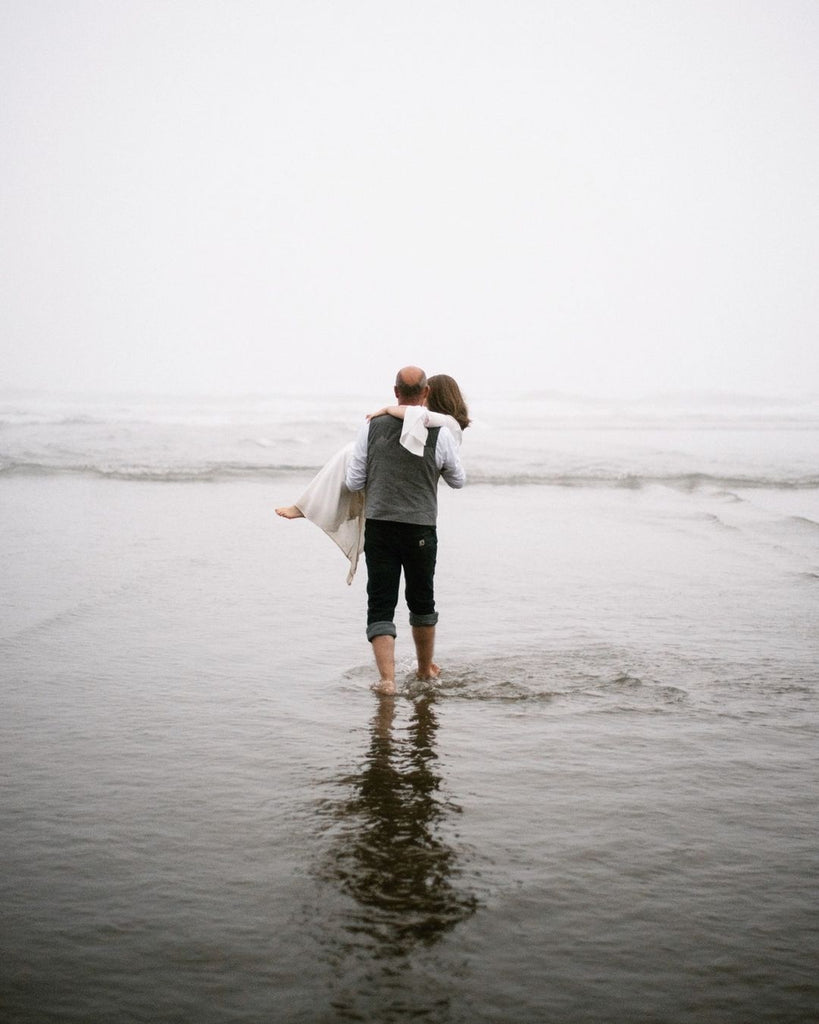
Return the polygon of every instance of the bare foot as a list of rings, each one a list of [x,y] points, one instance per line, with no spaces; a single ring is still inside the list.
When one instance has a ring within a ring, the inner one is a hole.
[[[297,506],[293,505],[292,506],[280,507],[275,509],[276,514],[287,519],[291,519],[304,518],[304,516],[300,509]]]
[[[416,677],[420,680],[430,680],[438,678],[440,676],[441,668],[436,664],[432,662],[427,673],[423,673],[419,670],[416,674]]]
[[[376,693],[383,696],[392,696],[396,694],[396,686],[394,680],[388,679],[381,679],[380,681],[372,686],[372,690]]]

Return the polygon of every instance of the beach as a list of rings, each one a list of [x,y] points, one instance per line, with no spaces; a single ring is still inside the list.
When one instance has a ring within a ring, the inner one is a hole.
[[[405,609],[398,612],[398,696],[379,699],[365,629],[365,566],[348,587],[344,557],[311,523],[278,519],[272,509],[297,498],[316,468],[353,433],[368,407],[358,396],[338,402],[64,404],[17,397],[4,401],[0,439],[2,630],[0,636],[2,935],[0,1006],[7,1021],[391,1022],[800,1022],[811,1019],[817,1004],[819,585],[819,420],[809,407],[582,408],[543,399],[482,409],[462,448],[469,481],[460,493],[440,488],[437,683],[415,681]]]

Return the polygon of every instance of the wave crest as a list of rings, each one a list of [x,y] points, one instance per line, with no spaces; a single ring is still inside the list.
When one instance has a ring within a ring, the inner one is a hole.
[[[469,485],[524,487],[546,487],[635,490],[658,486],[691,493],[702,490],[732,491],[748,489],[803,490],[819,488],[819,475],[721,475],[704,473],[654,474],[587,472],[583,471],[555,473],[486,472],[469,465]],[[90,460],[74,461],[67,458],[16,459],[0,457],[0,475],[83,475],[116,480],[162,482],[216,482],[235,479],[255,479],[310,475],[318,471],[320,464],[288,462],[215,461],[204,463],[179,463],[171,466],[154,463],[107,462]]]

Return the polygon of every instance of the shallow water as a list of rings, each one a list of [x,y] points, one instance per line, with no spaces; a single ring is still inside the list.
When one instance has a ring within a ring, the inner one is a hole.
[[[1,1015],[14,1022],[173,1021],[486,1021],[805,1022],[819,1000],[817,910],[819,510],[816,489],[648,482],[626,486],[479,483],[441,495],[438,658],[445,670],[436,686],[413,681],[407,629],[399,616],[400,694],[392,701],[375,698],[364,626],[364,573],[347,588],[345,560],[309,523],[277,520],[270,510],[302,487],[304,473],[179,482],[51,470],[8,474],[2,480],[0,681],[0,858],[2,865]]]

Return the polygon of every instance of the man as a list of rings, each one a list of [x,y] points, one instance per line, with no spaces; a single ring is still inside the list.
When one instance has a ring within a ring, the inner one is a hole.
[[[346,473],[346,486],[353,492],[366,488],[364,553],[368,572],[367,638],[371,642],[380,680],[374,689],[383,694],[395,694],[395,615],[402,568],[417,660],[417,674],[419,679],[434,679],[440,671],[433,661],[436,624],[438,620],[434,598],[434,576],[437,552],[437,489],[439,475],[453,488],[461,488],[467,480],[453,437],[446,428],[430,428],[422,456],[412,454],[399,444],[403,421],[390,416],[375,417],[360,430]],[[393,391],[399,405],[425,405],[429,389],[424,371],[413,365],[399,370]]]

